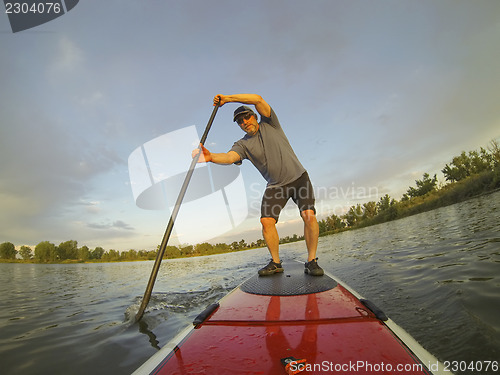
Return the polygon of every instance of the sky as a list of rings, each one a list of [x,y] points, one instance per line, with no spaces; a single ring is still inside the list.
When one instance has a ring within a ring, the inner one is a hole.
[[[500,136],[500,2],[496,0],[391,0],[231,1],[85,0],[59,19],[13,34],[6,14],[0,15],[0,117],[0,242],[34,246],[43,240],[57,244],[71,239],[90,248],[152,250],[160,243],[171,212],[167,209],[145,209],[137,206],[128,167],[130,154],[162,136],[193,125],[201,135],[211,114],[214,94],[256,93],[262,96],[274,109],[298,157],[308,171],[316,191],[318,218],[340,213],[353,204],[379,200],[385,193],[397,199],[426,172],[444,181],[441,169],[459,153],[485,147]],[[247,208],[245,218],[237,220],[208,242],[254,241],[261,237],[258,209],[265,182],[248,160],[235,173],[243,179],[232,199]],[[170,243],[194,243],[210,224],[222,220],[218,209],[194,200],[182,219],[183,229],[175,232]],[[205,145],[213,152],[226,152],[244,133],[231,121],[236,104],[229,103],[219,109]],[[277,224],[280,235],[301,234],[301,220],[290,202]],[[165,170],[181,163],[180,158],[165,157]]]

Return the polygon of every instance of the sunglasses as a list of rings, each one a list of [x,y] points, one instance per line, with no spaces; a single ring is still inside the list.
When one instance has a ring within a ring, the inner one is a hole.
[[[242,124],[244,120],[248,120],[254,115],[250,113],[246,113],[248,114],[240,116],[236,119],[237,124],[240,125]]]

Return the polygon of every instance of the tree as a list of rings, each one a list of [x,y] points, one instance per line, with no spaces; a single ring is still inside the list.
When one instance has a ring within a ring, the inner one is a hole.
[[[391,204],[391,199],[389,195],[387,193],[385,196],[381,197],[378,203],[377,204],[377,208],[378,212],[382,212],[386,211],[390,208]]]
[[[208,255],[213,253],[213,245],[209,244],[211,243],[204,242],[204,243],[197,244],[195,247],[195,253],[196,253],[200,255]]]
[[[78,259],[81,260],[85,261],[91,258],[91,253],[88,247],[85,245],[78,249]]]
[[[145,250],[140,250],[138,253],[138,255],[139,259],[150,260],[151,260],[155,259],[156,255],[156,252],[152,250],[151,251]]]
[[[1,244],[0,245],[0,259],[15,259],[16,257],[17,252],[15,248],[15,245],[10,242],[5,242]]]
[[[257,245],[258,247],[262,247],[266,246],[266,243],[264,239],[258,239],[257,241]]]
[[[120,253],[117,251],[113,249],[110,249],[110,250],[104,253],[101,257],[101,259],[109,261],[116,261],[120,259]]]
[[[53,244],[48,241],[44,241],[35,246],[35,259],[40,262],[56,261],[57,257],[56,248],[54,244]]]
[[[180,251],[182,256],[188,256],[193,254],[194,249],[193,245],[183,245],[185,246],[180,246]]]
[[[59,260],[74,259],[78,259],[78,252],[77,241],[73,240],[68,240],[70,241],[63,242],[58,246],[56,250],[58,257]]]
[[[101,247],[96,247],[91,253],[91,258],[89,259],[101,259],[105,252],[103,248]]]
[[[169,245],[170,246],[167,246],[165,251],[164,258],[169,258],[169,259],[181,257],[181,251],[178,247]],[[158,249],[160,246],[161,245],[158,245]]]
[[[328,216],[326,219],[318,221],[319,229],[320,233],[323,233],[331,231],[345,227],[345,223],[343,222],[341,218],[334,214],[330,215],[332,216]]]
[[[360,222],[362,218],[364,213],[361,205],[357,204],[356,206],[351,206],[349,210],[344,216],[345,220],[347,221],[347,225],[351,227],[354,226]]]
[[[488,151],[481,147],[479,153],[477,151],[473,151],[469,152],[469,156],[471,159],[472,169],[471,173],[476,174],[492,170],[494,163],[492,154],[488,153]]]
[[[385,220],[392,220],[396,218],[398,214],[398,207],[396,199],[391,199],[387,193],[385,196],[381,197],[377,205],[377,215],[381,215]],[[404,194],[402,201],[408,200],[409,198],[407,194]]]
[[[215,245],[214,250],[218,253],[226,252],[230,251],[230,246],[228,244],[224,243],[219,243]]]
[[[482,173],[483,172],[493,170],[494,166],[498,165],[498,158],[500,157],[500,153],[498,148],[498,144],[494,139],[489,146],[490,152],[481,147],[479,152],[477,151],[469,151],[468,155],[464,150],[461,155],[453,158],[450,164],[446,164],[442,171],[447,181],[454,182],[460,181],[474,174]]]
[[[132,249],[130,249],[130,250],[126,252],[122,252],[120,257],[121,259],[130,260],[134,260],[138,259],[138,254],[136,250]]]
[[[500,145],[498,141],[494,139],[494,140],[491,141],[489,146],[488,149],[489,150],[492,157],[493,168],[494,167],[496,167],[500,165]]]
[[[28,246],[22,245],[24,246],[21,246],[19,253],[24,260],[28,260],[32,258],[33,257],[33,253],[32,249]]]
[[[321,234],[327,232],[326,220],[320,220],[318,221],[319,233]]]
[[[447,163],[442,171],[447,181],[456,182],[464,179],[470,175],[470,161],[467,156],[464,150],[460,156],[455,156],[449,166]]]
[[[377,206],[375,202],[371,201],[370,202],[364,203],[363,206],[364,211],[363,218],[363,219],[367,219],[375,217],[377,214]]]
[[[341,229],[345,227],[345,222],[338,216],[334,214],[331,215],[331,216],[327,218],[328,227],[329,227],[335,230],[336,229]]]
[[[436,173],[432,179],[431,179],[428,173],[424,173],[423,178],[422,180],[415,180],[417,188],[410,187],[407,192],[407,195],[412,198],[425,195],[436,188],[437,180]]]

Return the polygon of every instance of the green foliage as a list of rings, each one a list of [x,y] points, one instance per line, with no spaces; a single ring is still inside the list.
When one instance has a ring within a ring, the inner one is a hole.
[[[296,242],[304,239],[304,237],[303,236],[299,236],[296,234],[292,235],[294,236],[287,236],[283,238],[280,238],[279,243],[282,244],[294,242]]]
[[[431,179],[428,173],[424,173],[422,180],[415,180],[416,188],[410,186],[407,192],[407,196],[413,198],[423,196],[434,190],[436,187],[437,182],[437,178],[436,173],[432,179]]]
[[[492,157],[492,161],[494,168],[496,168],[500,166],[500,145],[498,141],[494,140],[492,140],[488,148]]]
[[[156,253],[157,252],[153,251],[140,250],[138,253],[138,258],[142,260],[154,260],[156,257]]]
[[[77,241],[72,240],[68,240],[70,241],[62,242],[56,249],[57,259],[60,260],[78,259],[78,252]]]
[[[377,214],[377,206],[376,202],[371,201],[363,204],[363,220],[368,219],[370,219],[376,216]]]
[[[171,259],[173,258],[177,258],[181,257],[181,251],[178,247],[174,246],[167,246],[164,257]],[[158,250],[159,248],[161,246],[158,246]]]
[[[347,225],[346,224],[340,217],[334,214],[332,215],[327,217],[326,219],[318,221],[319,229],[320,233],[332,232],[343,228]]]
[[[376,218],[378,218],[380,222],[385,221],[393,220],[397,217],[398,213],[397,201],[395,199],[391,199],[387,193],[385,196],[381,197],[377,205],[377,213]]]
[[[58,247],[47,241],[40,242],[35,248],[35,255],[33,259],[31,247],[23,246],[20,253],[24,260],[31,260],[40,263],[64,263],[92,261],[114,262],[119,261],[155,260],[160,246],[155,250],[136,250],[132,249],[122,252],[112,249],[106,251],[101,247],[97,247],[92,251],[86,246],[77,249],[77,242],[72,240],[61,243]],[[265,246],[265,241],[261,239],[256,242],[249,245],[243,240],[234,243],[230,245],[223,243],[219,243],[215,245],[208,243],[204,243],[195,245],[167,246],[164,257],[169,259],[183,257],[199,256],[223,253],[232,251]],[[290,240],[301,240],[295,234]]]
[[[385,196],[381,197],[377,205],[378,212],[382,212],[386,211],[390,208],[391,204],[391,199],[389,195],[387,193]]]
[[[453,182],[438,189],[436,174],[431,178],[428,173],[424,173],[423,178],[415,181],[415,187],[409,187],[399,202],[386,194],[377,202],[370,202],[354,205],[341,217],[332,215],[318,222],[321,235],[329,234],[348,229],[376,224],[408,216],[465,200],[469,198],[495,189],[500,187],[500,147],[497,141],[493,140],[487,150],[483,148],[479,151],[462,152],[460,156],[454,157],[450,165],[447,164],[443,170],[446,180]]]
[[[0,245],[0,259],[15,259],[16,257],[17,252],[15,248],[15,245],[9,242],[5,242],[1,244]]]
[[[491,147],[492,151],[490,152],[481,147],[479,152],[475,151],[469,151],[468,155],[464,150],[461,155],[453,158],[451,163],[446,165],[442,171],[447,181],[453,182],[457,182],[476,174],[492,170],[496,164],[498,165],[500,154],[498,147],[498,143],[495,141],[491,141]]]
[[[116,261],[120,260],[120,253],[117,251],[113,249],[112,249],[107,252],[104,253],[101,258],[102,260],[111,261]]]
[[[78,259],[84,261],[89,260],[91,256],[91,253],[88,247],[87,246],[83,246],[79,249],[78,250]]]
[[[23,245],[20,249],[19,252],[19,253],[24,260],[28,260],[32,259],[33,255],[33,251],[32,251],[31,247]]]
[[[97,247],[91,252],[91,256],[90,259],[96,259],[94,260],[102,259],[103,254],[104,256],[105,250],[101,247]]]
[[[351,227],[357,225],[361,221],[364,214],[363,207],[359,204],[355,205],[357,206],[351,206],[348,212],[344,216],[345,219],[347,223],[348,224],[346,225]]]
[[[184,245],[179,248],[180,251],[182,256],[192,256],[193,254],[194,246],[192,245]]]
[[[498,141],[492,140],[487,150],[483,148],[479,151],[462,152],[460,156],[454,157],[451,163],[446,165],[442,172],[449,183],[437,189],[437,177],[424,172],[423,179],[415,181],[415,187],[409,187],[399,202],[387,194],[380,198],[378,202],[368,202],[351,206],[343,216],[333,214],[318,222],[320,235],[376,224],[404,217],[462,201],[471,197],[500,188],[500,147]],[[35,248],[33,261],[40,262],[116,261],[155,260],[159,247],[155,250],[131,250],[121,253],[113,249],[106,251],[100,246],[91,251],[87,246],[77,247],[77,241],[69,240],[56,246],[48,241],[40,242]],[[167,246],[164,257],[169,259],[183,257],[216,254],[266,246],[265,242],[262,238],[248,245],[243,239],[230,244],[220,243],[213,245],[207,242],[195,245]],[[13,244],[6,242],[0,245],[0,259],[15,259],[17,252]],[[32,259],[33,251],[27,246],[22,246],[19,252],[24,261]],[[295,235],[280,238],[280,243],[299,241],[304,237]]]
[[[38,262],[42,262],[42,263],[54,261],[57,259],[56,248],[56,246],[48,241],[44,241],[35,246],[35,258]]]

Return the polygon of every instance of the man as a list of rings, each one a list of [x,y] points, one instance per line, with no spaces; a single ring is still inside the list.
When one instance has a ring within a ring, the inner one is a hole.
[[[258,271],[259,275],[265,276],[284,271],[279,255],[279,238],[276,226],[280,213],[290,197],[297,205],[304,223],[304,235],[308,253],[308,260],[305,264],[305,272],[315,276],[320,276],[324,273],[317,263],[316,253],[318,241],[319,231],[314,204],[315,200],[312,186],[306,170],[300,163],[283,131],[276,115],[270,106],[261,96],[253,94],[240,94],[236,95],[215,95],[213,104],[221,106],[231,102],[253,105],[261,117],[261,121],[257,122],[257,116],[251,108],[244,105],[239,107],[235,110],[233,119],[247,135],[236,142],[228,153],[212,153],[203,146],[198,162],[212,162],[218,164],[241,164],[242,160],[249,159],[266,180],[267,186],[262,199],[261,210],[261,221],[263,235],[272,258],[268,265]],[[193,157],[198,156],[198,150],[194,150]]]

